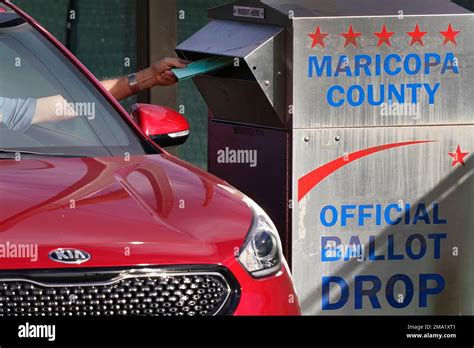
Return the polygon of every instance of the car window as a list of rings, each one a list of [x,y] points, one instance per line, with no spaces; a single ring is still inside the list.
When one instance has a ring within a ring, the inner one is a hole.
[[[126,154],[146,154],[150,149],[128,125],[110,104],[76,68],[64,55],[31,26],[18,18],[14,21],[5,17],[15,15],[10,13],[0,13],[0,101],[0,111],[3,121],[0,125],[0,148],[26,148],[52,153],[61,153],[77,156],[122,156]],[[31,124],[27,122],[34,112]]]

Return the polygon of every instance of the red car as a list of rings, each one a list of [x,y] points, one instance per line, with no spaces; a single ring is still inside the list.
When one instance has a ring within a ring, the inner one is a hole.
[[[161,147],[182,144],[189,134],[188,124],[182,116],[172,110],[150,105],[136,105],[130,117],[81,63],[37,23],[8,1],[0,4],[0,54],[2,61],[0,72],[0,151],[0,316],[225,315],[300,315],[300,309],[278,234],[272,221],[258,205],[225,182],[165,152]],[[63,97],[69,104],[56,106],[58,114],[77,113],[76,117],[24,127],[19,115],[27,115],[32,101],[54,95]]]

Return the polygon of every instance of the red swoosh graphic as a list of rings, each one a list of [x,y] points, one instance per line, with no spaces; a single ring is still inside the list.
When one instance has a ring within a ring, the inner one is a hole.
[[[411,142],[405,142],[382,145],[355,152],[337,159],[322,166],[307,174],[298,180],[298,202],[302,200],[310,191],[326,178],[338,170],[349,164],[362,158],[376,153],[395,148],[418,144],[430,143],[435,141],[413,141]]]

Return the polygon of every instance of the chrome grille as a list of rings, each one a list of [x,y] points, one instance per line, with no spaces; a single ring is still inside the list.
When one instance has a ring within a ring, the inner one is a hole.
[[[61,284],[46,284],[28,279],[0,279],[0,316],[177,316],[208,316],[222,314],[222,310],[231,299],[232,291],[225,277],[219,273],[148,273],[132,274],[133,272],[101,283]]]

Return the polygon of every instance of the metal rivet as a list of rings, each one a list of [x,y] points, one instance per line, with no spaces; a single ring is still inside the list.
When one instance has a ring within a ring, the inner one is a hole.
[[[336,142],[338,142],[342,139],[341,138],[340,136],[336,136],[335,139]]]
[[[268,80],[266,80],[265,83],[266,86],[269,86],[270,85],[270,81]]]
[[[304,140],[305,142],[309,142],[310,141],[310,137],[305,137]]]

